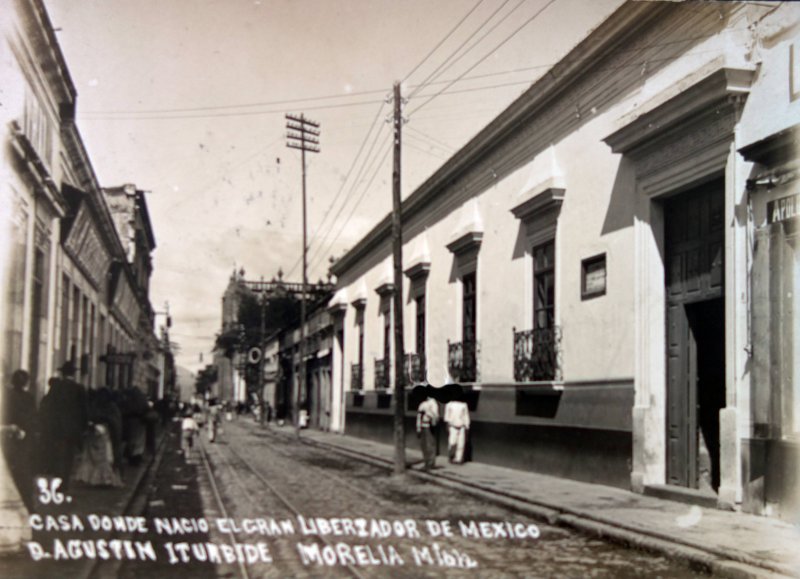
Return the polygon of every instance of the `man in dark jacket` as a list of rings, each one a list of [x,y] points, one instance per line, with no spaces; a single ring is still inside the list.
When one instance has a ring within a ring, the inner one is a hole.
[[[62,490],[67,490],[76,452],[81,448],[83,434],[88,424],[88,402],[85,388],[73,379],[76,372],[75,364],[70,359],[60,369],[62,378],[54,378],[49,381],[50,389],[41,401],[39,414],[42,436],[42,472],[46,475],[62,478]]]
[[[33,444],[36,434],[36,403],[33,395],[25,389],[29,380],[29,373],[23,370],[16,370],[11,377],[12,387],[5,389],[2,410],[2,423],[3,427],[2,449],[19,493],[29,510],[32,508],[33,486],[33,465],[31,459]]]

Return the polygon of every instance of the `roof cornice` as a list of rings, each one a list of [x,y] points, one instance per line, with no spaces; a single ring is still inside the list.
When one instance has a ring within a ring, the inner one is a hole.
[[[651,141],[655,135],[665,132],[669,128],[734,97],[747,95],[756,71],[751,68],[742,68],[720,67],[688,88],[652,110],[638,116],[604,139],[614,153],[627,153],[643,144]]]
[[[563,92],[589,72],[618,45],[648,26],[671,8],[667,2],[627,2],[600,25],[534,84],[448,160],[438,170],[402,202],[402,219],[405,221],[420,213],[435,199],[446,190],[448,185],[505,142],[524,123],[541,111]],[[361,241],[331,266],[332,273],[339,277],[387,239],[391,232],[391,213],[382,219]]]

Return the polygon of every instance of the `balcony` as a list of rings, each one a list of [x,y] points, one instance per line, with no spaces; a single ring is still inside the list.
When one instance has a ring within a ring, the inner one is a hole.
[[[384,390],[389,388],[390,384],[390,361],[388,357],[383,359],[375,359],[375,390]]]
[[[454,381],[472,383],[480,381],[478,362],[478,356],[480,349],[480,344],[476,341],[452,342],[448,341],[448,370]]]
[[[410,385],[424,383],[427,381],[427,372],[425,355],[417,353],[406,353],[404,359],[404,365],[406,376],[406,383]]]
[[[355,363],[351,363],[351,391],[363,391],[363,368],[361,364]]]
[[[558,381],[562,380],[561,363],[561,329],[557,326],[549,328],[527,330],[518,332],[513,328],[514,344],[514,377],[516,382],[543,381]]]

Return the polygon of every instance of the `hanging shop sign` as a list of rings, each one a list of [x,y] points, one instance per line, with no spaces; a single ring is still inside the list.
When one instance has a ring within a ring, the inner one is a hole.
[[[248,352],[247,359],[250,364],[256,364],[260,362],[261,358],[261,350],[257,347],[252,347]]]
[[[794,194],[771,201],[767,203],[767,216],[768,224],[783,222],[794,218],[800,215],[800,194]]]

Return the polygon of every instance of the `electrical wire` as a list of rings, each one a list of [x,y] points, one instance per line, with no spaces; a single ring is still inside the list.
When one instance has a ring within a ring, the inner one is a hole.
[[[402,82],[404,82],[419,69],[421,65],[427,61],[442,45],[461,25],[478,7],[484,0],[479,0],[467,13],[434,47],[403,79]]]
[[[384,125],[379,125],[379,130],[375,131],[371,145],[367,153],[363,158],[355,177],[352,181],[348,194],[331,222],[329,223],[327,232],[322,234],[323,239],[330,233],[335,225],[337,220],[344,210],[348,203],[348,200],[358,186],[366,168],[374,161],[372,155],[378,142]],[[312,253],[306,262],[311,264],[319,253],[321,246],[318,246]],[[293,273],[300,264],[302,260],[302,255],[289,270],[287,277]],[[309,241],[309,247],[313,245],[313,241]],[[379,118],[381,108],[375,122]],[[332,210],[333,202],[328,210]],[[369,136],[364,141],[365,144]],[[374,121],[373,127],[376,125]],[[321,237],[317,235],[313,237]],[[355,160],[353,165],[355,167]]]
[[[204,114],[172,115],[162,115],[122,116],[100,117],[83,117],[79,115],[80,120],[91,121],[145,120],[174,120],[187,119],[210,118],[219,118],[273,114],[286,114],[285,108],[275,110],[242,112],[235,112]],[[302,108],[306,111],[311,110],[324,110],[342,108],[347,108],[379,103],[381,100],[370,100],[365,101],[327,105],[321,105]]]
[[[331,222],[330,222],[326,232],[314,237],[320,237],[324,238],[329,235],[342,212],[347,205],[349,196],[352,195],[359,185],[366,169],[374,160],[373,153],[380,137],[384,125],[380,125],[380,129],[375,134],[369,150],[364,157],[359,170],[352,182],[348,195],[342,204]],[[313,261],[319,253],[320,247],[319,245],[313,252],[309,261]],[[383,141],[388,138],[388,134]],[[319,229],[321,233],[322,228]]]
[[[554,0],[548,0],[543,7],[534,13],[531,17],[526,20],[500,43],[493,49],[473,64],[461,75],[454,80],[414,109],[409,115],[410,116],[417,111],[439,96],[464,76],[473,70],[508,42],[512,38],[540,15],[551,5],[556,1]]]
[[[347,98],[372,94],[386,94],[386,89],[376,89],[354,93],[289,99],[281,101],[269,101],[257,103],[186,108],[106,111],[83,111],[78,114],[80,120],[91,121],[122,120],[161,120],[206,118],[270,114],[285,114],[285,108],[273,110],[246,112],[231,111],[227,114],[213,115],[169,115],[165,113],[177,113],[250,108],[258,106],[275,106],[281,104],[290,104],[340,98]],[[435,85],[451,85],[456,82],[482,79],[554,67],[555,63],[545,63],[543,64],[470,76],[462,75],[454,79],[438,80],[425,83],[428,87]],[[625,48],[616,49],[611,53],[639,52],[651,47],[661,47],[690,41],[707,39],[714,34],[683,38],[668,42],[649,45],[633,49]],[[480,90],[486,90],[531,82],[527,80],[523,81],[488,85],[455,91],[447,91],[447,95]],[[372,104],[383,102],[376,100],[367,100],[354,103],[338,103],[313,107],[307,110],[321,110]],[[411,85],[412,90],[422,88],[423,84]],[[419,98],[425,98],[433,95],[419,95]],[[779,8],[779,3],[770,13]],[[102,116],[104,115],[121,115],[119,116]]]
[[[482,22],[480,26],[475,30],[443,61],[412,91],[408,97],[408,99],[414,98],[415,95],[433,78],[450,62],[461,49],[473,39],[477,33],[487,25],[494,17],[498,13],[506,6],[510,0],[504,0],[504,2],[494,10],[490,16]],[[521,0],[520,5],[523,0]]]
[[[362,153],[374,129],[386,103],[384,101],[378,109],[369,129],[361,143],[358,151],[354,157],[345,177],[334,198],[325,213],[318,227],[321,229],[329,216],[333,207],[337,202],[343,191],[356,165],[358,160]]]
[[[414,145],[419,148],[426,147],[432,150],[431,154],[440,158],[443,154],[448,156],[452,154],[452,151],[446,150],[440,145],[434,144],[429,141],[407,131],[404,135],[404,144]],[[442,159],[446,161],[446,158]]]
[[[426,150],[422,147],[412,142],[405,142],[405,145],[419,152],[436,158],[440,160],[444,161],[448,160],[448,158],[429,150]]]
[[[89,120],[107,120],[102,115],[129,115],[170,113],[197,112],[208,110],[220,110],[242,108],[250,108],[258,106],[274,106],[282,104],[294,104],[322,100],[347,98],[372,94],[386,94],[386,89],[377,89],[373,90],[363,91],[355,93],[344,93],[332,95],[289,99],[282,101],[267,101],[258,103],[223,105],[201,107],[162,109],[80,111],[78,114],[79,118]],[[519,73],[553,66],[552,63],[543,64],[464,77],[462,81],[474,80]],[[433,81],[426,84],[430,86],[450,83],[451,79]],[[411,89],[421,86],[411,84]],[[379,101],[363,101],[367,104]],[[282,108],[280,112],[286,112]]]
[[[438,140],[424,132],[415,127],[408,125],[405,130],[409,133],[414,133],[421,137],[423,137],[434,144],[439,145],[440,148],[454,152],[455,148],[443,142]]]
[[[349,213],[347,217],[331,242],[325,247],[332,248],[344,230],[346,226],[350,221],[355,213],[355,209],[358,208],[365,196],[370,189],[388,154],[391,149],[392,149],[390,140],[387,144],[391,145],[386,147],[384,152],[376,166],[369,181]]]
[[[364,182],[360,177],[369,173],[375,162],[373,173],[369,183],[371,184],[380,168],[390,147],[387,146],[382,158],[379,154],[369,160],[369,154],[365,159],[362,169],[351,187],[350,194],[353,195]],[[353,205],[346,219],[342,222],[338,232],[334,236],[333,241],[326,245],[322,243],[316,247],[309,262],[312,263],[326,250],[331,248],[349,222],[364,196],[369,187],[369,184],[358,199]],[[329,238],[336,224],[336,219],[331,224],[328,232],[321,236],[321,242]],[[383,140],[381,147],[385,147],[391,140],[388,134]],[[337,214],[337,220],[346,206],[346,201],[340,208]],[[371,167],[365,173],[364,170],[367,166]]]

